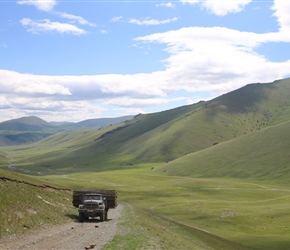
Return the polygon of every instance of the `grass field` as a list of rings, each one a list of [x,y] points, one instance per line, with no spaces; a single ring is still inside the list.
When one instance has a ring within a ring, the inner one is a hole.
[[[74,189],[116,189],[118,193],[118,198],[124,207],[123,215],[120,226],[125,228],[126,234],[116,236],[104,249],[134,249],[254,249],[259,250],[286,249],[290,248],[290,227],[288,223],[290,219],[289,207],[290,191],[285,183],[267,182],[219,178],[203,178],[172,176],[157,174],[153,171],[159,164],[149,164],[130,169],[99,172],[100,173],[78,173],[66,175],[56,175],[37,177],[25,176],[1,170],[1,175],[39,185],[45,183],[53,186]],[[62,223],[76,217],[78,211],[71,204],[71,193],[42,189],[20,183],[12,183],[0,181],[1,201],[0,215],[1,219],[0,237],[24,233],[29,230],[36,229],[48,224]]]
[[[47,176],[42,178],[53,183],[57,183],[67,187],[84,189],[105,188],[118,190],[119,200],[130,207],[132,213],[135,218],[133,223],[136,227],[140,226],[139,231],[145,233],[149,238],[163,240],[162,249],[174,249],[179,245],[183,249],[189,249],[190,244],[196,245],[196,249],[285,249],[290,248],[290,227],[287,223],[290,219],[289,207],[290,191],[282,185],[270,183],[240,181],[236,179],[205,179],[189,177],[163,176],[152,173],[152,165],[136,169],[96,173],[82,173],[63,176]],[[174,235],[181,240],[177,245],[173,245]],[[118,242],[123,240],[118,235]],[[133,233],[131,241],[135,238]],[[128,227],[132,227],[128,221]],[[139,230],[133,230],[135,234]],[[130,236],[124,234],[125,238]]]

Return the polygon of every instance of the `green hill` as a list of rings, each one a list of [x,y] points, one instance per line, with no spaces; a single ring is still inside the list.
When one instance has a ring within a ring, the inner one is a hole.
[[[208,102],[203,102],[153,114],[143,115],[136,119],[127,127],[110,136],[103,146],[109,144],[108,149],[118,148],[118,153],[128,156],[134,162],[167,162],[183,156],[190,153],[205,149],[213,145],[246,135],[267,127],[286,121],[290,118],[290,79],[267,84],[252,84],[217,98]],[[100,146],[96,144],[95,147]]]
[[[10,235],[10,236],[22,234],[30,230],[41,228],[45,225],[51,225],[60,224],[71,220],[68,215],[74,215],[76,210],[71,207],[71,192],[60,187],[53,187],[44,181],[25,175],[0,169],[0,182],[1,202],[0,217],[1,221],[0,228],[0,238]]]
[[[246,178],[250,178],[262,180],[273,180],[278,179],[286,181],[290,178],[290,164],[289,160],[290,154],[290,122],[272,126],[261,130],[211,147],[201,151],[190,154],[165,164],[154,170],[155,171],[177,176],[212,177],[223,177]]]
[[[54,126],[39,118],[34,116],[30,116],[28,117],[24,117],[17,119],[6,121],[0,123],[0,130],[17,131],[41,131],[49,129],[53,129],[55,128]]]
[[[6,146],[24,144],[32,143],[40,140],[56,132],[56,128],[54,126],[39,118],[34,116],[29,116],[2,122],[0,124],[0,146]]]

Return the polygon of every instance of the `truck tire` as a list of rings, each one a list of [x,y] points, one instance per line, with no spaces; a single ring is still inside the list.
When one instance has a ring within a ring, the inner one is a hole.
[[[109,220],[108,219],[108,211],[106,209],[105,214],[105,221]]]
[[[83,217],[85,217],[83,212],[79,212],[79,222],[83,222],[85,218]]]
[[[105,218],[105,211],[103,211],[100,215],[100,221],[103,222]]]

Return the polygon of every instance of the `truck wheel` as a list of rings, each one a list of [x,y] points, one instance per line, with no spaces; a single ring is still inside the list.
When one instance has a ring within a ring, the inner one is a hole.
[[[84,220],[84,213],[80,212],[79,213],[79,222],[83,222]]]
[[[105,211],[105,221],[109,220],[108,219],[108,211]]]
[[[102,212],[100,215],[100,221],[103,222],[105,218],[105,212]]]

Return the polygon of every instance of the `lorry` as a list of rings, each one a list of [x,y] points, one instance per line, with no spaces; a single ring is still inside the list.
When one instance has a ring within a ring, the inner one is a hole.
[[[100,221],[108,220],[108,212],[110,208],[116,208],[118,204],[117,195],[117,190],[74,190],[73,193],[73,198],[72,205],[78,208],[79,216],[79,221],[82,222],[91,218],[99,217]]]

